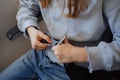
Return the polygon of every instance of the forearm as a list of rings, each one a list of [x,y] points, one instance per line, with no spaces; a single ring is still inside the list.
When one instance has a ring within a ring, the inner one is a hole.
[[[25,32],[28,27],[31,26],[36,26],[34,27],[39,28],[38,23],[38,18],[36,17],[39,13],[40,12],[38,6],[39,8],[39,6],[36,0],[27,1],[23,0],[19,0],[19,10],[18,10],[16,18],[17,18],[18,24],[19,29],[23,32]]]

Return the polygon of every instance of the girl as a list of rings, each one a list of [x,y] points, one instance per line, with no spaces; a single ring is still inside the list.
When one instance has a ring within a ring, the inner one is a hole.
[[[111,80],[115,80],[119,77],[119,73],[115,71],[120,69],[120,14],[120,0],[19,0],[20,6],[19,5],[19,10],[17,15],[18,25],[19,29],[23,32],[25,36],[30,38],[32,47],[33,49],[31,50],[16,61],[9,67],[4,71],[2,72],[0,76],[0,80],[36,80],[34,79],[41,80],[81,80],[91,80],[89,79],[95,80],[99,80],[99,78],[102,80],[106,79]],[[38,16],[40,12],[40,9],[45,22],[47,26],[49,32],[49,36],[43,33],[40,28],[38,24]],[[109,38],[107,34],[106,35],[106,31],[108,28],[108,24],[113,36],[112,42],[108,42]],[[73,63],[66,66],[64,66],[63,63]],[[60,41],[62,42],[62,44],[55,44]],[[43,43],[42,40],[46,41],[48,43]],[[101,71],[102,70],[110,71],[109,72]],[[114,76],[113,74],[112,70],[113,72],[114,70]]]

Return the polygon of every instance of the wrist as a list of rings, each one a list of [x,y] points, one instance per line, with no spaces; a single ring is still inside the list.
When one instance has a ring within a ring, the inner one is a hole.
[[[74,53],[72,54],[76,54],[75,55],[74,59],[75,57],[74,61],[77,62],[87,62],[87,60],[88,58],[86,49],[81,47],[75,47],[74,49]]]
[[[36,29],[32,26],[30,26],[26,29],[28,34],[29,34],[34,30]]]

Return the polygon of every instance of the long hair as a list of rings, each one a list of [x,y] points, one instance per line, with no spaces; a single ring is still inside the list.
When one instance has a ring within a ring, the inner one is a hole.
[[[75,18],[78,17],[79,14],[80,14],[80,12],[82,12],[85,11],[88,8],[88,5],[89,5],[89,0],[62,0],[62,1],[64,1],[64,8],[65,8],[66,5],[68,9],[68,13],[66,14],[66,17],[68,17],[68,18]],[[52,0],[40,0],[40,2],[42,6],[42,8],[46,8],[49,7],[50,4],[51,4]],[[67,4],[65,4],[65,2],[67,1]],[[64,9],[63,10],[62,13],[64,12]],[[60,0],[61,1],[61,0]]]

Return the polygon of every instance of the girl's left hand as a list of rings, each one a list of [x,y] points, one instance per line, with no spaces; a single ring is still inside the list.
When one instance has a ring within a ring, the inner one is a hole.
[[[72,45],[69,43],[68,42],[66,39],[63,44],[52,47],[52,49],[54,52],[57,58],[61,63],[65,63],[78,62],[87,61],[87,55],[84,51],[86,50],[83,48],[76,47]]]
[[[54,46],[53,48],[52,46],[52,49],[54,52],[58,60],[63,63],[67,63],[74,62],[75,61],[74,57],[75,58],[74,50],[74,46],[67,42],[69,41],[65,40],[63,44]]]

